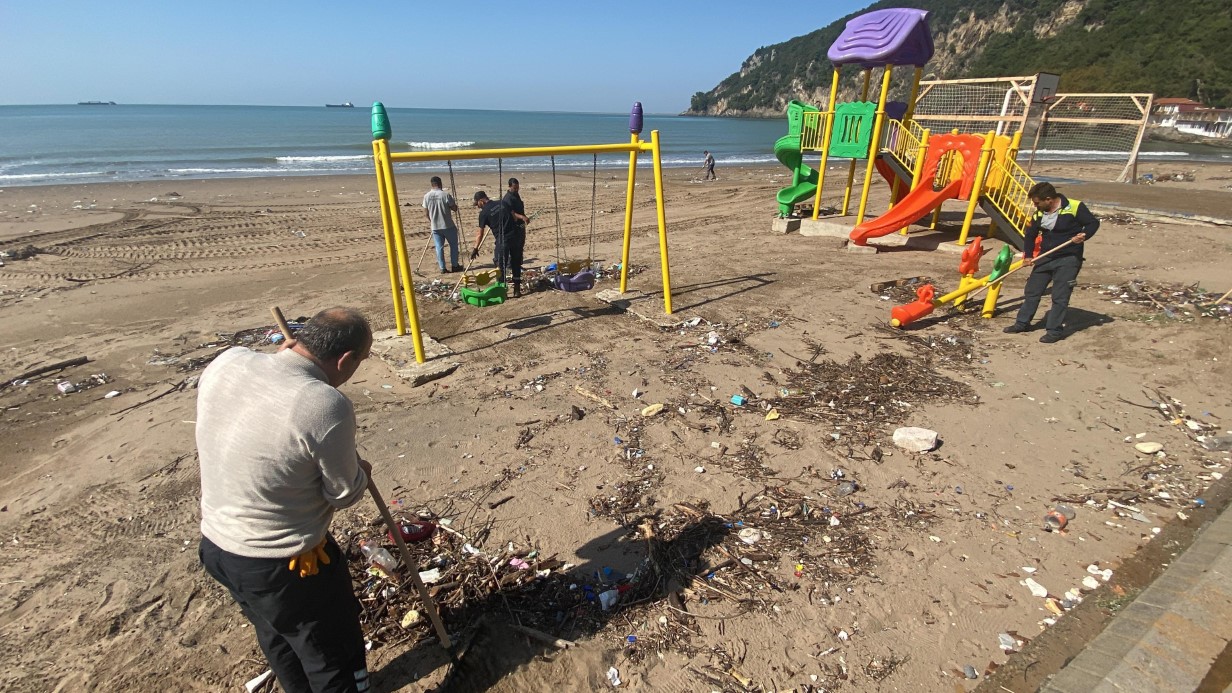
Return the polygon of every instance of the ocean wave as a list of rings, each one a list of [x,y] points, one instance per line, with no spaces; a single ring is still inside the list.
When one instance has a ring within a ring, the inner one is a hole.
[[[1067,157],[1093,157],[1128,158],[1128,152],[1123,152],[1100,150],[1070,149],[1051,150],[1047,149],[1038,149],[1036,155]],[[1139,151],[1139,157],[1163,158],[1182,158],[1191,156],[1189,152],[1177,151]]]
[[[179,175],[207,175],[230,174],[262,174],[275,176],[290,173],[302,172],[321,173],[324,169],[313,167],[234,167],[230,168],[175,168],[167,169],[168,174]],[[336,169],[341,171],[354,169]]]
[[[460,149],[474,146],[476,141],[450,141],[442,142],[420,141],[410,141],[405,144],[413,149],[422,150],[443,150]]]
[[[275,157],[276,161],[281,163],[292,162],[330,162],[353,161],[371,161],[372,155],[337,155],[335,156],[283,156]]]
[[[90,171],[88,172],[71,172],[63,173],[59,172],[16,174],[0,174],[0,182],[5,181],[22,181],[73,178],[108,175],[114,172],[100,171]]]

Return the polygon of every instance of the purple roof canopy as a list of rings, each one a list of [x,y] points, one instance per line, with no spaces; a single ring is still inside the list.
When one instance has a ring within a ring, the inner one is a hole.
[[[887,64],[923,66],[933,57],[934,47],[927,19],[929,11],[906,8],[895,8],[869,12],[849,20],[844,30],[828,50],[827,57],[836,66],[855,64],[865,68],[881,67]]]

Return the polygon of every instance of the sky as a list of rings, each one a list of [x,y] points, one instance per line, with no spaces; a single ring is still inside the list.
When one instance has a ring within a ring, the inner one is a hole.
[[[402,2],[369,3],[265,0],[176,0],[107,2],[71,0],[5,0],[0,3],[0,105],[73,103],[90,99],[132,104],[316,105],[349,101],[363,108],[375,101],[398,107],[624,112],[636,100],[651,114],[684,111],[693,92],[709,90],[737,69],[756,49],[808,33],[866,5],[872,0],[838,0],[822,3],[734,0],[588,0],[490,3]]]

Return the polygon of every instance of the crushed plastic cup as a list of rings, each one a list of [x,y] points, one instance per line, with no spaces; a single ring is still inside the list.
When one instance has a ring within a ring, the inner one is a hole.
[[[598,596],[601,608],[605,611],[610,609],[618,603],[620,599],[620,594],[618,590],[613,589],[600,593]]]
[[[78,389],[76,385],[70,381],[63,381],[56,383],[57,390],[62,394],[66,394],[74,392]]]

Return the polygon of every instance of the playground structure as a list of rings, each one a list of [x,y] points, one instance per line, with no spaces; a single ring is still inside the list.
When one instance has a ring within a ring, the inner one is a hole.
[[[916,94],[924,66],[932,57],[934,50],[926,11],[913,9],[886,9],[867,13],[849,21],[844,31],[829,48],[827,56],[834,66],[828,108],[823,111],[795,101],[788,107],[789,133],[775,144],[776,157],[793,170],[793,185],[777,194],[781,214],[788,215],[797,203],[813,197],[813,220],[818,218],[828,161],[831,157],[850,159],[842,210],[844,217],[849,209],[858,159],[867,159],[856,223],[863,222],[872,176],[875,170],[887,176],[887,168],[877,166],[872,143],[881,142],[890,111],[899,117],[893,123],[910,123]],[[860,101],[838,104],[837,100],[842,67],[856,64],[864,69]],[[904,104],[890,106],[888,96],[894,65],[914,65],[910,99]],[[909,165],[890,181],[896,193],[901,185],[910,181],[912,167],[920,148],[910,148],[904,153]],[[882,68],[880,93],[877,102],[868,101],[873,69]],[[802,163],[805,152],[820,153],[820,164],[816,171]],[[897,134],[886,132],[886,141],[900,141]],[[789,150],[796,140],[799,146],[794,154]]]
[[[942,203],[953,198],[967,202],[958,244],[966,245],[977,207],[992,219],[987,236],[998,236],[1021,251],[1025,228],[1035,211],[1027,193],[1036,182],[1017,161],[1022,143],[1030,135],[1032,163],[1037,149],[1048,147],[1110,159],[1129,157],[1121,180],[1132,172],[1149,110],[1150,94],[1056,94],[1059,77],[1045,73],[1027,77],[921,81],[923,66],[934,53],[925,10],[885,8],[853,18],[826,53],[834,68],[828,105],[825,110],[794,100],[787,107],[788,133],[774,144],[775,156],[792,171],[792,183],[777,193],[780,217],[792,216],[796,205],[813,198],[811,219],[819,220],[827,163],[832,158],[850,158],[840,217],[848,216],[857,158],[867,163],[851,240],[856,246],[897,230],[906,235],[909,225],[932,213],[930,228],[936,228]],[[890,212],[872,220],[865,221],[874,169],[891,185]],[[864,69],[860,102],[837,103],[841,68],[854,64]],[[887,100],[893,66],[915,66],[908,102],[897,105]],[[873,68],[883,68],[880,94],[876,103],[867,101]],[[820,164],[815,170],[805,162],[805,154],[820,153]]]
[[[643,128],[643,112],[640,102],[634,104],[629,121],[630,140],[626,143],[470,150],[438,150],[418,152],[391,152],[389,146],[392,129],[383,103],[374,102],[371,113],[374,161],[397,334],[404,337],[409,323],[417,363],[423,364],[425,360],[422,334],[414,294],[414,281],[407,251],[393,164],[400,162],[446,161],[465,159],[497,159],[521,157],[536,157],[629,152],[629,164],[625,202],[622,253],[619,291],[626,294],[631,241],[633,205],[638,157],[642,152],[650,152],[652,159],[655,197],[665,314],[672,313],[668,247],[663,188],[662,161],[658,130],[652,130],[649,143],[640,139]],[[503,300],[503,285],[498,290],[490,274],[463,277],[463,283],[471,280],[476,305],[496,304]],[[575,276],[568,278],[569,283],[579,279]]]

